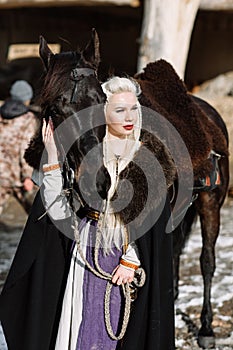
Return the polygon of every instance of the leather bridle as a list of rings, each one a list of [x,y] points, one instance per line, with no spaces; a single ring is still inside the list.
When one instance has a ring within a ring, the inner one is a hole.
[[[71,103],[76,103],[77,101],[77,96],[78,88],[77,90],[78,81],[82,80],[81,79],[81,78],[91,76],[96,76],[96,72],[94,69],[90,68],[73,68],[71,72],[71,77],[75,82],[75,83],[71,97]]]

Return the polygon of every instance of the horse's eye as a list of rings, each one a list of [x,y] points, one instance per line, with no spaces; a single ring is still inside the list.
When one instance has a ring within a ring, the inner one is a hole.
[[[58,112],[56,105],[54,105],[50,108],[50,112],[52,115],[56,115]]]
[[[58,111],[59,107],[60,105],[60,107],[65,105],[67,102],[67,98],[63,96],[59,96],[57,99],[56,97],[55,106],[54,106]]]

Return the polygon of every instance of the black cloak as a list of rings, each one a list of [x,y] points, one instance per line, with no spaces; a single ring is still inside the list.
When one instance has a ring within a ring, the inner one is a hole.
[[[40,190],[36,197],[10,270],[0,298],[0,318],[9,350],[50,350],[54,349],[65,287],[69,269],[72,241],[57,229],[47,215],[37,220],[45,211]],[[130,319],[125,336],[118,344],[117,349],[128,350],[174,350],[174,313],[173,290],[172,251],[172,234],[165,233],[167,224],[171,214],[168,197],[163,204],[161,212],[156,222],[153,221],[158,207],[149,207],[149,212],[142,220],[152,221],[150,227],[146,233],[136,240],[139,251],[141,263],[147,276],[145,285],[139,289],[137,298],[132,304],[132,309]],[[126,224],[138,209],[137,198],[133,198],[131,209],[125,213],[119,213]],[[134,165],[129,164],[123,172],[123,176],[132,180],[135,170]],[[143,178],[137,173],[135,181],[135,186],[142,184]],[[159,192],[159,182],[155,179],[155,194]],[[154,148],[152,153],[161,152],[161,146]],[[146,190],[136,191],[141,198]],[[169,161],[163,154],[163,159],[168,167]],[[173,177],[171,169],[169,183]],[[136,157],[140,157],[140,149]],[[124,192],[124,188],[118,193]],[[67,224],[65,219],[63,225]],[[143,141],[146,143],[146,136]]]

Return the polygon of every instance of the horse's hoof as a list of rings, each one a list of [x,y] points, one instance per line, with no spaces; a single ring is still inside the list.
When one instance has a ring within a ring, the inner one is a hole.
[[[204,349],[208,349],[215,348],[215,337],[213,336],[205,336],[199,335],[198,338],[197,342],[199,347]]]

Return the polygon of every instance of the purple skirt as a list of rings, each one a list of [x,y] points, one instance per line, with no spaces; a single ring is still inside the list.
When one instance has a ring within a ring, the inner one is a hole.
[[[82,320],[79,331],[76,350],[112,350],[116,349],[117,341],[110,338],[107,332],[104,316],[104,299],[107,281],[96,276],[86,267],[85,270],[83,284],[83,307]],[[110,305],[111,322],[114,334],[118,334],[119,328],[121,328],[122,318],[121,320],[122,297],[123,297],[121,287],[117,286],[113,286],[111,294]],[[99,253],[99,264],[102,269],[110,274],[115,269],[119,262],[122,252],[114,248],[112,253],[105,256],[100,248]],[[93,266],[94,249],[91,243],[87,248],[86,253],[86,257],[90,264]],[[89,240],[94,233],[95,235],[95,227],[92,225]]]

